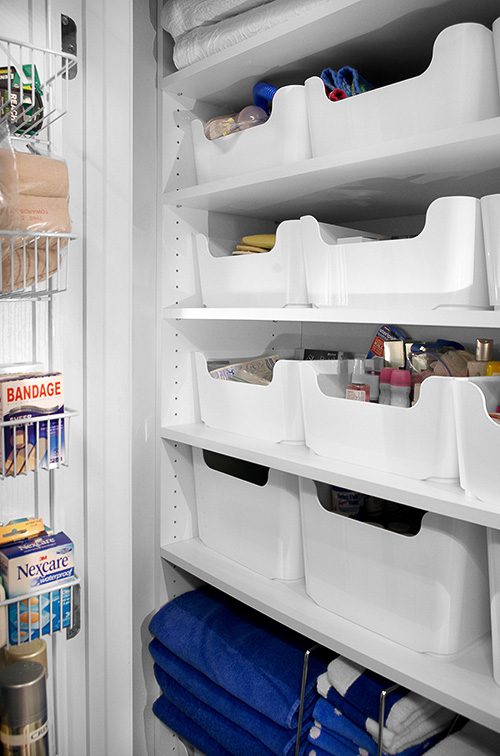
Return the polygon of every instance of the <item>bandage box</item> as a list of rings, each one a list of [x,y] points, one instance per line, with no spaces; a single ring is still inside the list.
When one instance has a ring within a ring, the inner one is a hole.
[[[9,545],[0,550],[0,569],[6,594],[9,599],[54,587],[53,591],[23,599],[9,606],[9,641],[14,644],[32,639],[71,626],[71,588],[65,587],[58,589],[57,584],[71,580],[74,576],[74,547],[72,541],[62,532],[52,535],[43,536]]]
[[[64,418],[46,421],[40,420],[43,416],[63,414],[64,410],[64,379],[62,373],[53,373],[9,374],[0,377],[0,423],[13,422],[17,424],[4,426],[0,435],[0,471],[5,475],[18,475],[26,472],[26,463],[31,471],[39,467],[47,469],[55,468],[65,461]],[[36,418],[37,422],[25,422]]]

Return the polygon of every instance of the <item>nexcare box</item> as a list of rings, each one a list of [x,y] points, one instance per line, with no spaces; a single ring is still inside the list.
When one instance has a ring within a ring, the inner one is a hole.
[[[62,373],[33,373],[31,374],[7,374],[0,377],[0,422],[16,422],[11,426],[4,426],[0,435],[0,470],[5,475],[15,475],[25,473],[27,464],[28,469],[33,470],[39,467],[48,469],[56,467],[65,461],[64,420],[39,421],[25,424],[29,419],[64,413],[64,379]]]
[[[8,599],[36,592],[46,588],[55,588],[49,593],[33,596],[9,605],[9,643],[14,644],[29,640],[71,626],[71,590],[68,586],[57,590],[57,584],[74,578],[74,547],[72,541],[62,532],[52,535],[42,536],[11,544],[0,549],[0,572]]]

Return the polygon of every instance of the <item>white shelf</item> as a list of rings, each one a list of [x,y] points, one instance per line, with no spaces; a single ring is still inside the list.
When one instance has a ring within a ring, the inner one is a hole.
[[[247,308],[170,307],[163,310],[163,318],[167,320],[234,321],[250,321],[316,323],[394,323],[400,325],[419,325],[476,328],[500,328],[500,311],[486,310],[440,309],[425,312],[413,310],[384,308],[383,310],[345,308]]]
[[[411,479],[395,474],[382,472],[351,463],[340,462],[319,456],[301,444],[275,444],[209,428],[204,423],[163,427],[161,435],[165,439],[239,458],[299,476],[340,486],[391,500],[414,507],[500,530],[500,505],[486,503],[466,494],[460,487],[458,481],[424,481]]]
[[[306,594],[303,580],[285,582],[267,579],[205,547],[197,538],[164,546],[161,550],[162,557],[169,562],[208,582],[245,603],[327,647],[445,706],[490,728],[500,732],[500,687],[494,683],[491,673],[491,644],[489,635],[459,654],[452,656],[438,656],[415,652],[361,627],[316,605]]]
[[[500,117],[411,138],[403,138],[394,142],[365,147],[361,145],[356,151],[341,152],[336,156],[314,158],[294,164],[164,193],[164,203],[179,208],[184,207],[281,221],[310,214],[320,220],[341,223],[387,217],[423,214],[431,202],[441,196],[464,195],[480,197],[498,192],[500,181]]]
[[[447,0],[399,0],[397,4],[389,0],[334,0],[326,6],[303,13],[260,34],[164,77],[162,81],[163,90],[174,95],[181,95],[226,107],[230,103],[234,107],[247,105],[253,85],[257,80],[265,80],[277,86],[293,83],[302,83],[306,77],[317,74],[326,66],[337,67],[349,63],[376,80],[379,86],[395,79],[401,80],[420,73],[422,66],[415,59],[415,54],[430,49],[437,34],[451,24],[473,21],[489,26],[499,16],[497,0],[475,0],[472,6],[467,0],[455,0],[452,19]],[[396,70],[392,62],[398,61]]]

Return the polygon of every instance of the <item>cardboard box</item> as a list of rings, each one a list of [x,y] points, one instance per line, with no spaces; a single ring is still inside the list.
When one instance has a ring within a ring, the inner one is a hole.
[[[49,469],[57,467],[65,461],[64,419],[53,419],[48,421],[26,422],[31,419],[51,415],[61,415],[64,411],[64,379],[61,373],[34,373],[30,374],[16,374],[0,376],[0,422],[18,421],[16,425],[4,426],[0,435],[0,471],[5,475],[18,475],[26,472],[26,464],[31,471],[39,467]]]
[[[50,593],[35,595],[8,606],[9,628],[9,642],[15,644],[25,641],[69,627],[71,623],[71,588],[67,587],[58,588],[58,583],[66,582],[74,578],[74,547],[72,541],[62,532],[52,535],[42,536],[8,545],[0,550],[0,571],[7,598],[14,598],[49,588],[55,587]]]

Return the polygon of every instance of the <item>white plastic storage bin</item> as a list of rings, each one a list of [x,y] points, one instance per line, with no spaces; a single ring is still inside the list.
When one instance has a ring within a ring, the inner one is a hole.
[[[289,220],[281,223],[276,230],[276,242],[273,248],[268,252],[244,255],[236,255],[214,256],[209,249],[209,242],[206,236],[199,234],[195,235],[195,246],[198,262],[202,300],[203,304],[208,307],[283,307],[289,305],[305,305],[307,301],[303,263],[300,245],[300,220]]]
[[[429,377],[422,383],[418,403],[408,408],[345,399],[345,391],[336,372],[329,376],[328,371],[337,371],[335,360],[329,363],[319,361],[313,364],[306,362],[300,364],[300,372],[306,445],[318,455],[416,479],[441,478],[458,478],[458,457],[454,415],[452,378],[438,376]]]
[[[488,554],[489,574],[490,600],[491,624],[493,675],[495,682],[500,685],[500,530],[487,529]]]
[[[304,547],[306,592],[319,605],[358,624],[416,651],[451,655],[490,631],[485,528],[432,513],[423,516],[420,532],[413,536],[402,535],[326,510],[320,502],[313,481],[301,479],[300,488]]]
[[[335,155],[348,150],[358,150],[375,144],[403,139],[498,116],[500,112],[500,101],[492,32],[483,26],[475,23],[465,23],[449,27],[441,32],[435,41],[431,63],[421,75],[333,103],[326,97],[323,83],[319,77],[311,77],[305,84],[313,157]]]
[[[294,580],[304,576],[298,477],[248,462],[194,448],[193,453],[199,537],[209,548],[270,579]]]
[[[237,176],[243,180],[247,174],[257,171],[295,163],[308,159],[311,155],[308,119],[305,101],[305,89],[303,85],[290,85],[279,88],[273,98],[271,115],[265,123],[251,128],[212,140],[207,139],[204,134],[204,125],[199,119],[192,122],[193,147],[198,184]]]
[[[481,199],[481,206],[488,282],[489,296],[489,302],[496,309],[500,309],[500,194],[495,194],[486,196]]]
[[[490,412],[495,412],[500,404],[500,376],[488,376],[490,377],[454,378],[455,409],[458,443],[458,449],[461,487],[468,493],[484,501],[500,505],[499,495],[500,485],[500,425],[488,416]]]
[[[407,239],[353,242],[338,244],[329,242],[327,225],[319,223],[313,216],[301,217],[301,231],[309,302],[316,306],[349,306],[363,308],[386,306],[417,307],[421,309],[432,309],[440,307],[459,307],[486,308],[489,304],[480,203],[478,199],[471,197],[443,197],[434,201],[427,210],[425,227],[417,237]]]
[[[209,427],[271,442],[304,442],[304,433],[298,367],[298,361],[284,359],[278,360],[274,367],[272,381],[266,386],[243,383],[217,379],[209,374],[206,357],[201,353],[194,353],[201,420]]]

